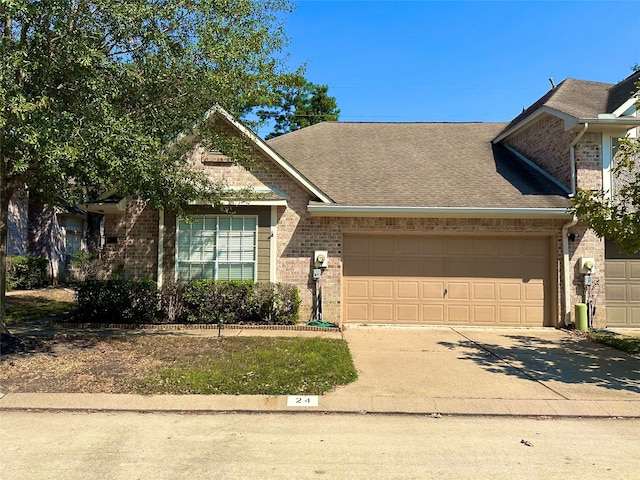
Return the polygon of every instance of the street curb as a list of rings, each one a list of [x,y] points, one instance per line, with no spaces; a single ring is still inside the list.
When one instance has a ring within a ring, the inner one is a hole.
[[[640,401],[572,400],[433,398],[395,397],[347,397],[330,395],[315,397],[301,397],[317,400],[317,406],[291,406],[293,396],[231,395],[162,395],[100,394],[11,393],[0,396],[0,411],[44,410],[49,411],[190,413],[316,413],[420,415],[439,416],[547,417],[576,418],[640,418]]]

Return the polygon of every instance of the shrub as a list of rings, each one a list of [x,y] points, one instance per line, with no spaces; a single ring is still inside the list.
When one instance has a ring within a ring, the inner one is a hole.
[[[181,312],[180,319],[189,323],[256,323],[279,324],[295,323],[298,318],[300,301],[297,288],[278,283],[255,283],[251,281],[230,281],[194,280],[185,286],[182,293]],[[170,318],[169,312],[165,312],[165,317]]]
[[[160,309],[162,319],[169,323],[182,323],[185,321],[184,298],[185,285],[178,282],[172,281],[163,284],[160,293]]]
[[[108,323],[129,323],[133,324],[152,323],[156,320],[158,311],[158,294],[155,282],[148,280],[136,280],[112,279],[110,280],[87,280],[78,284],[75,289],[77,305],[77,315],[87,322]]]
[[[43,288],[49,284],[49,278],[48,271],[49,263],[46,258],[33,256],[7,256],[7,290],[22,289],[32,289]]]
[[[92,254],[83,252],[80,252],[72,255],[67,274],[67,280],[74,283],[89,280],[106,280],[108,277],[108,271],[104,262],[104,261]]]

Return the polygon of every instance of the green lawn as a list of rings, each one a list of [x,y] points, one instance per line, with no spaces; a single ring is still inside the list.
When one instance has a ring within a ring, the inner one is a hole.
[[[57,315],[72,311],[75,307],[75,302],[53,300],[49,298],[37,296],[12,296],[6,296],[6,319],[8,325],[19,323],[24,321],[36,319],[48,316]]]
[[[618,334],[613,332],[601,331],[593,331],[588,333],[589,338],[593,341],[610,346],[617,349],[633,354],[640,354],[640,335],[635,335],[631,336]]]
[[[225,337],[211,340],[211,347],[192,351],[183,351],[175,356],[169,367],[162,367],[147,374],[132,385],[136,392],[146,394],[164,393],[173,394],[251,394],[274,395],[321,394],[341,385],[354,381],[357,376],[346,342],[342,340],[316,338],[262,337]]]

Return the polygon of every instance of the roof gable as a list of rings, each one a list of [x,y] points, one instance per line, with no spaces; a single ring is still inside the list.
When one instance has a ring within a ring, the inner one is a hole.
[[[613,84],[572,79],[568,78],[549,91],[509,123],[494,141],[499,141],[533,120],[542,113],[548,113],[564,119],[567,130],[572,127],[579,121],[588,119],[596,120],[603,115],[610,118],[619,118],[626,108],[619,109],[627,104],[637,90],[635,84],[640,81],[640,70],[617,84]]]
[[[214,105],[210,110],[205,113],[202,121],[205,121],[215,115],[225,121],[230,128],[238,132],[238,134],[249,140],[256,149],[274,162],[274,164],[294,180],[309,193],[315,197],[318,201],[325,203],[332,203],[332,199],[286,160],[282,157],[259,137],[224,109],[218,105]]]

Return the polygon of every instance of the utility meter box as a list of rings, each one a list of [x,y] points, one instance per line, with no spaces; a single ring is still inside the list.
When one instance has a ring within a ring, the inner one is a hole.
[[[328,252],[324,250],[318,250],[314,252],[314,264],[316,268],[327,268],[328,266]]]
[[[583,257],[581,257],[580,260],[579,264],[580,268],[580,273],[583,274],[589,274],[593,273],[595,266],[595,262],[593,258]]]

